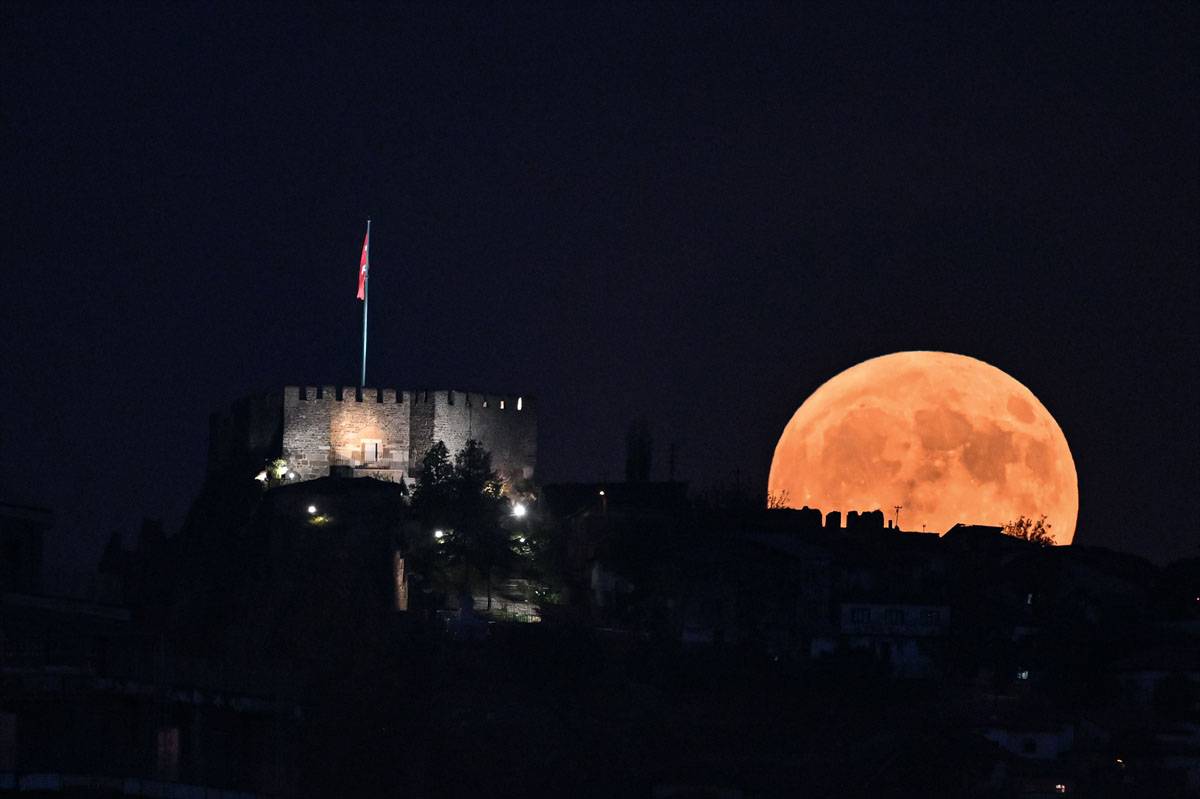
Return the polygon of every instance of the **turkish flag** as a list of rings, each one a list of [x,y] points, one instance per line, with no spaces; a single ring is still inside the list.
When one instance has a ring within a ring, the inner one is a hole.
[[[365,295],[366,283],[368,275],[369,255],[369,229],[363,243],[360,261],[360,266],[357,295],[357,299],[361,300],[365,300]]]

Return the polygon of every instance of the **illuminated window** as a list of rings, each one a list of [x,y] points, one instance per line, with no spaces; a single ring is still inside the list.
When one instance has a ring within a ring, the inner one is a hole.
[[[523,408],[523,398],[518,396],[516,408],[520,412]]]
[[[482,406],[483,408],[487,408],[489,407],[489,403],[487,399],[486,398],[482,400]]]
[[[1022,670],[1018,672],[1017,676],[1019,680],[1029,680],[1029,670]]]
[[[503,399],[499,401],[499,409],[504,411],[505,407],[505,399],[504,401]]]
[[[1027,605],[1031,605],[1033,604],[1034,594],[1032,593],[1028,593],[1026,599],[1026,603]]]
[[[372,464],[379,462],[381,451],[381,442],[377,440],[363,440],[363,457],[362,459],[365,464]]]

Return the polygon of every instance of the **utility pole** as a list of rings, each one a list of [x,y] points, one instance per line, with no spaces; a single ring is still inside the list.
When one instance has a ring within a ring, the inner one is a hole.
[[[897,531],[899,531],[899,523],[898,519],[900,510],[903,509],[901,505],[894,506],[895,513],[894,518],[894,523]]]

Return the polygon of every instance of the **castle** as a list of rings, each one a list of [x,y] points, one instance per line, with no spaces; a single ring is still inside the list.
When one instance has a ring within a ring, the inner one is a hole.
[[[411,482],[419,470],[422,458],[433,444],[442,440],[452,455],[473,438],[491,452],[493,468],[509,486],[535,479],[537,432],[535,407],[530,397],[449,390],[412,391],[408,390],[322,386],[292,386],[242,399],[210,417],[209,473],[255,474],[267,460],[284,459],[290,481],[309,480],[330,475],[369,476],[394,482]]]

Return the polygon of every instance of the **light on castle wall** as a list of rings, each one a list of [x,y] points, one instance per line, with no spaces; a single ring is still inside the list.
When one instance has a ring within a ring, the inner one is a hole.
[[[512,509],[512,515],[517,518],[521,518],[525,516],[527,512],[526,506],[522,503],[515,503]]]

